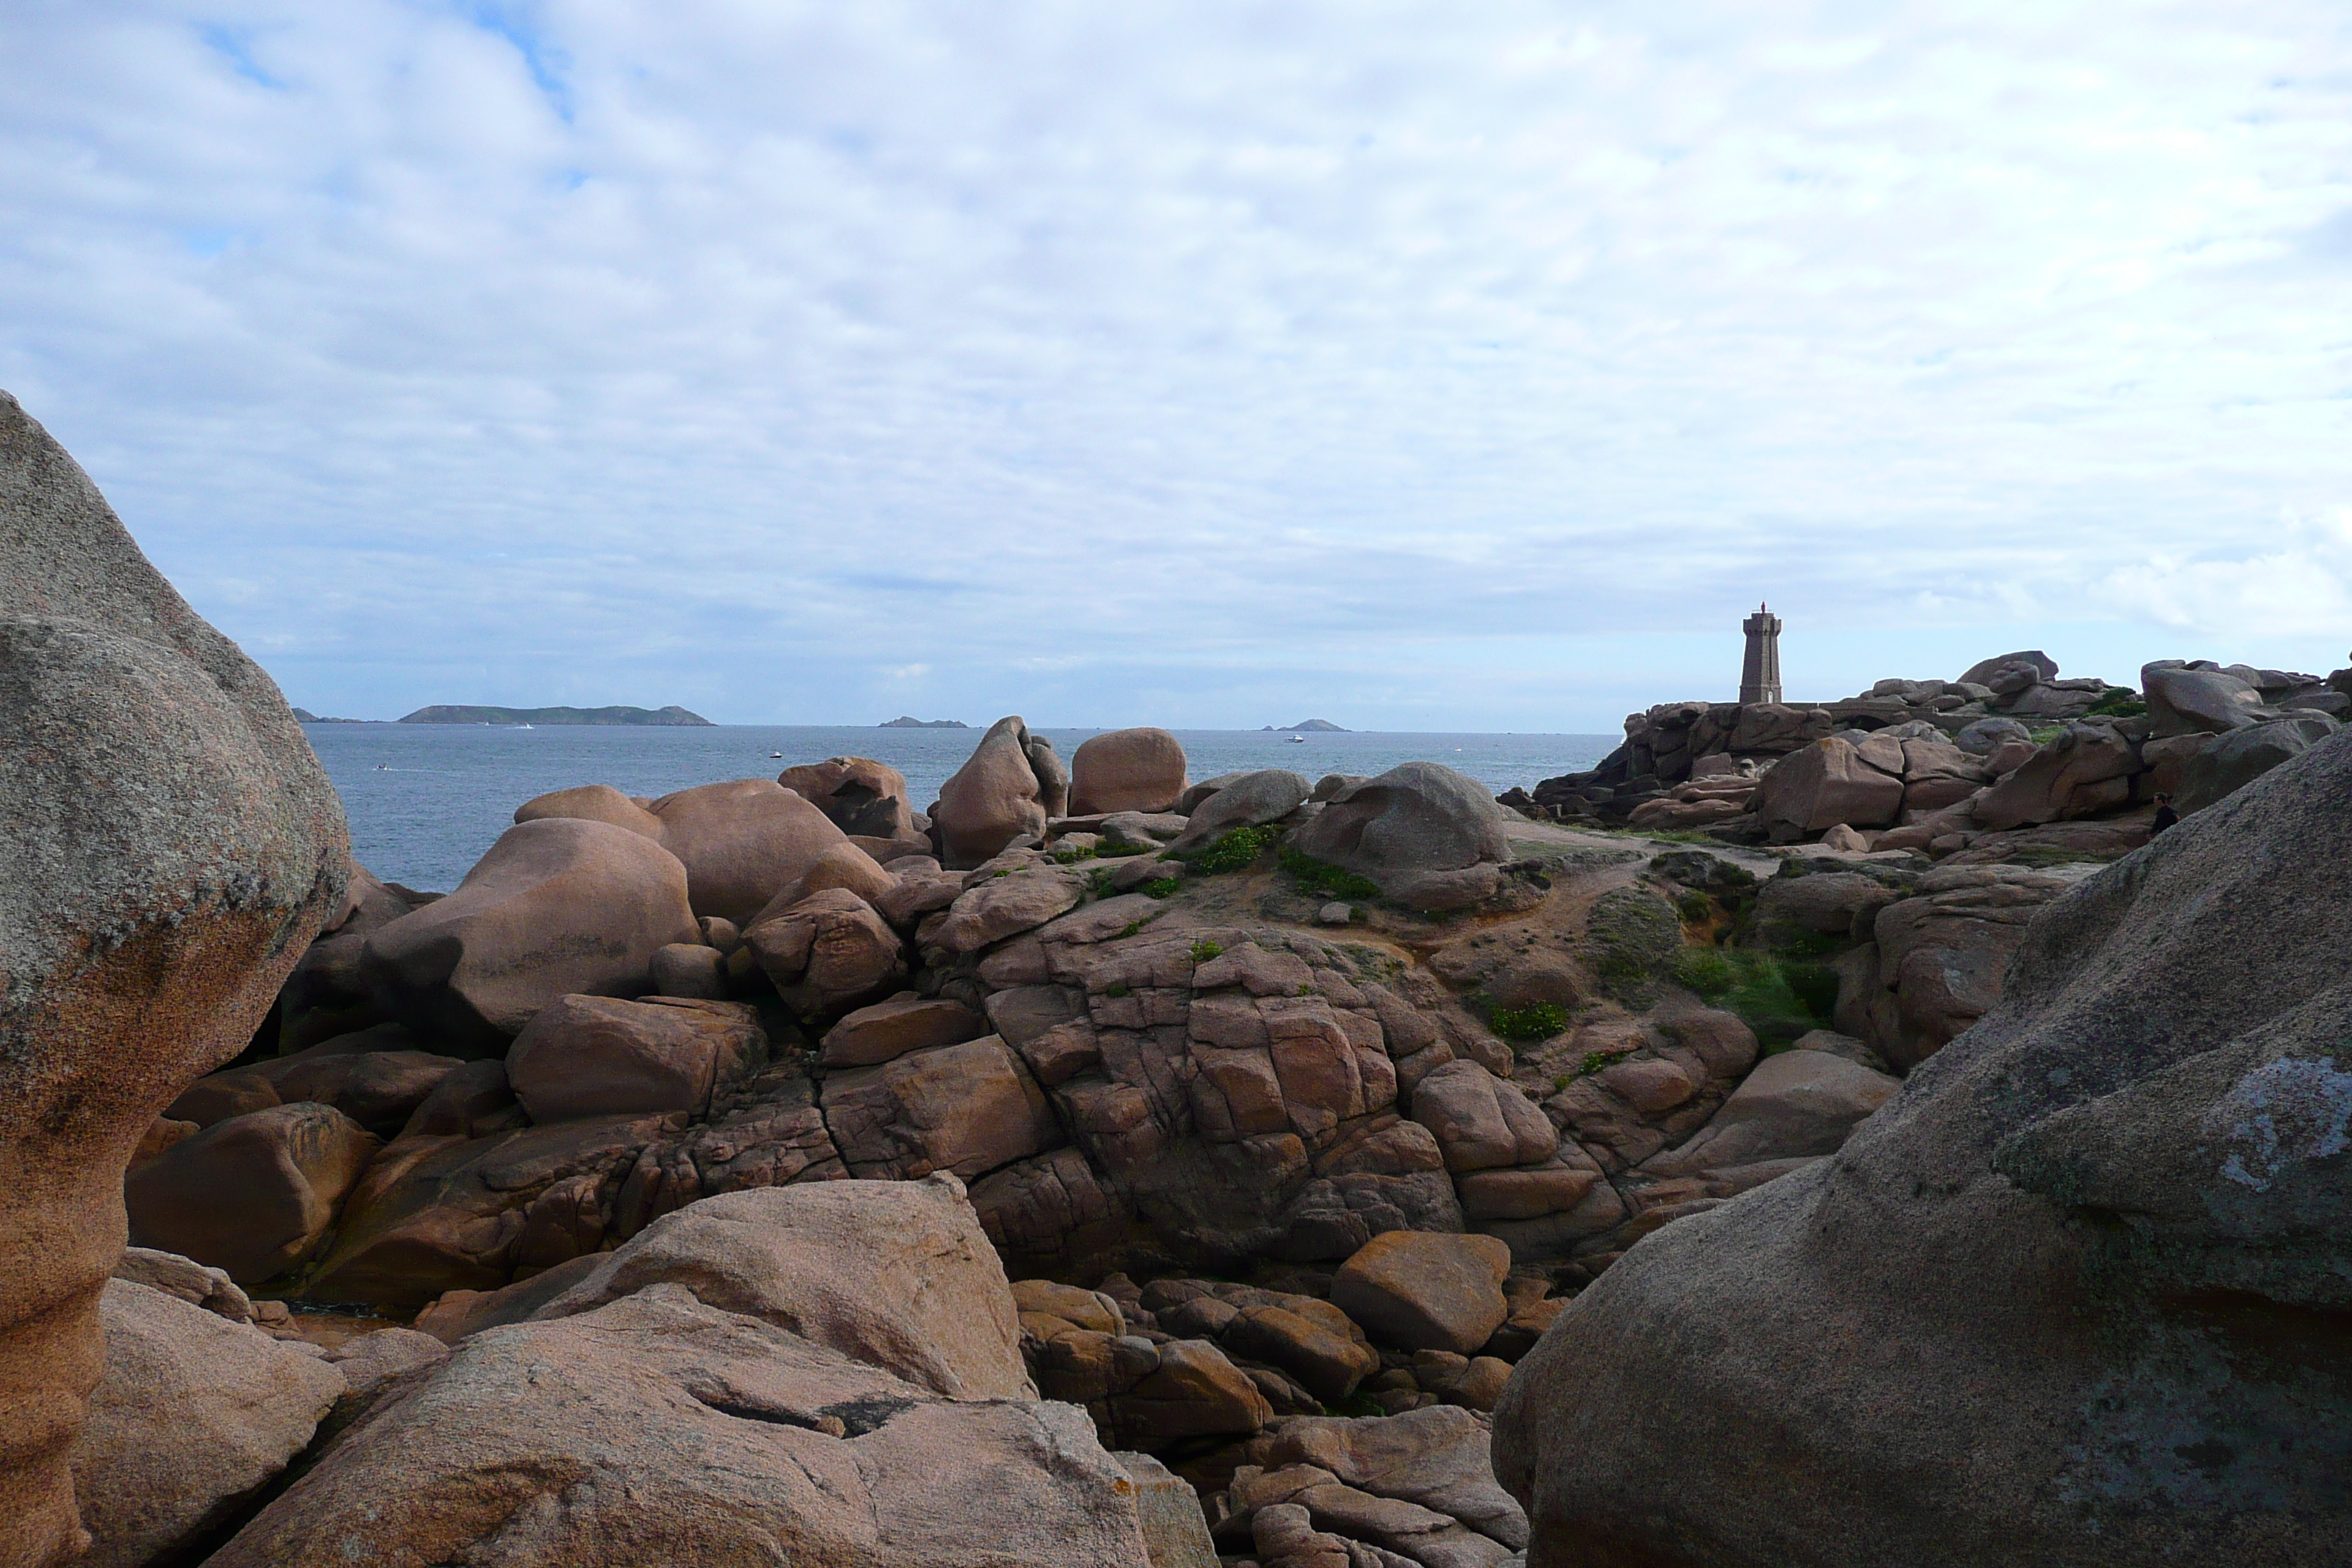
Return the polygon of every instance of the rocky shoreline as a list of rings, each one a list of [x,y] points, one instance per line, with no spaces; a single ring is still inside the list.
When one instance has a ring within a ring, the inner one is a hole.
[[[6,623],[19,731],[52,737],[0,777],[28,835],[8,868],[5,1154],[16,1186],[0,1331],[0,1562],[148,1563],[733,1562],[1488,1568],[1512,1563],[2150,1563],[2199,1555],[2317,1564],[2342,1527],[2343,1358],[2346,866],[2352,866],[2352,678],[2152,664],[2136,690],[2074,679],[2032,653],[1818,707],[1678,703],[1646,711],[1601,767],[1496,800],[1436,763],[1314,780],[1276,768],[1195,781],[1175,736],[1147,727],[1093,735],[1068,758],[1008,716],[921,810],[892,768],[844,756],[645,799],[592,782],[516,805],[514,825],[446,896],[381,883],[351,861],[331,796],[275,689],[156,578],[71,460],[9,401],[0,404],[12,590],[71,558],[98,563]],[[162,723],[172,704],[212,715],[164,784],[74,764]],[[2148,845],[2157,792],[2178,795],[2186,820]]]

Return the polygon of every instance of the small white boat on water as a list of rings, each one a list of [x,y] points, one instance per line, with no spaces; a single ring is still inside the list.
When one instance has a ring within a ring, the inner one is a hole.
[[[782,760],[784,754],[779,751],[774,751],[769,754],[771,760]]]
[[[1306,743],[1306,738],[1301,735],[1294,734],[1286,737],[1287,743],[1302,744]]]

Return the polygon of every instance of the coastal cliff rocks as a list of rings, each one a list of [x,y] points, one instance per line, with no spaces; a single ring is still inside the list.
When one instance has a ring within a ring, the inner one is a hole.
[[[104,1287],[105,1370],[73,1454],[76,1495],[92,1545],[77,1562],[96,1568],[139,1568],[205,1547],[244,1503],[309,1445],[322,1418],[348,1391],[346,1378],[306,1346],[284,1344],[260,1331],[120,1277]]]
[[[1648,1237],[1572,1302],[1515,1373],[1496,1415],[1496,1468],[1535,1520],[1529,1568],[1572,1563],[2152,1563],[2190,1560],[2335,1563],[2352,1523],[2343,1485],[2352,1398],[2342,1323],[2351,1193],[2343,1149],[2352,1005],[2341,961],[2352,902],[2352,742],[2334,735],[2068,892],[2030,925],[1994,1009],[1930,1061],[1833,1156]],[[1966,1411],[1965,1463],[1954,1463],[1954,1411]],[[1785,1398],[1791,1384],[1806,1390],[1800,1419]]]
[[[1883,679],[1864,695],[1807,710],[1778,704],[1664,703],[1626,719],[1626,742],[1594,768],[1506,795],[1504,804],[1538,819],[1700,831],[1738,845],[1814,840],[1847,852],[1913,851],[1974,863],[2032,857],[2112,859],[2145,842],[2158,794],[2180,795],[2196,758],[2211,753],[2179,809],[2202,809],[2352,717],[2352,693],[2318,676],[2167,659],[2142,668],[2143,692],[2090,679],[2059,679],[2048,656],[2029,650],[1981,662],[1958,682]]]
[[[1077,747],[1071,760],[1070,816],[1086,816],[1133,812],[1155,814],[1171,811],[1187,788],[1187,760],[1180,742],[1166,730],[1140,727],[1094,734]]]
[[[0,1019],[0,1247],[11,1262],[0,1295],[0,1561],[45,1564],[73,1552],[80,1540],[67,1459],[101,1364],[100,1293],[124,1239],[121,1172],[159,1113],[195,1078],[244,1048],[303,947],[343,905],[349,847],[340,805],[276,687],[235,646],[199,618],[149,564],[88,476],[10,395],[0,392],[0,968],[7,976]]]
[[[943,864],[950,869],[970,869],[991,858],[1024,836],[1043,837],[1049,818],[1066,814],[1068,776],[1049,742],[1031,734],[1022,718],[1003,718],[988,730],[964,765],[942,785],[940,798],[929,814]]]
[[[381,928],[366,940],[364,962],[372,987],[394,1016],[454,1056],[499,1056],[541,1006],[566,994],[638,995],[651,990],[650,960],[664,944],[699,941],[681,864],[651,838],[601,821],[558,816],[527,820],[504,833],[452,893]]]

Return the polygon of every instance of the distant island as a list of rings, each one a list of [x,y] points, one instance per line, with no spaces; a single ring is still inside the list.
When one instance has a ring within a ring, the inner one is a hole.
[[[885,728],[970,729],[964,721],[950,720],[923,721],[903,715],[877,726]]]
[[[1340,726],[1323,719],[1311,719],[1286,726],[1264,726],[1261,732],[1308,731],[1332,733],[1343,733],[1349,732]]]
[[[293,707],[291,711],[299,723],[360,723],[368,721],[339,717],[325,717],[314,714],[299,707]]]
[[[419,709],[397,721],[403,723],[469,724],[553,726],[710,726],[713,722],[679,706],[670,705],[655,711],[633,706],[614,706],[589,709],[561,707],[523,709],[469,705],[434,705]]]

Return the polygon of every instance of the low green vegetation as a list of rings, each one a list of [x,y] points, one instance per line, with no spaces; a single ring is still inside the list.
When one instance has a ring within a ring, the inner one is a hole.
[[[1279,850],[1279,865],[1291,875],[1300,891],[1337,899],[1372,899],[1380,897],[1381,889],[1368,879],[1314,858],[1286,846]]]
[[[1097,845],[1092,852],[1096,857],[1103,858],[1124,858],[1153,853],[1154,847],[1147,844],[1130,844],[1114,843],[1106,841]]]
[[[1536,1003],[1522,1008],[1497,1008],[1490,1015],[1489,1024],[1497,1035],[1506,1039],[1527,1040],[1545,1039],[1563,1032],[1569,1026],[1569,1015],[1563,1007],[1554,1003]]]
[[[1164,900],[1174,895],[1181,886],[1181,879],[1171,877],[1153,879],[1143,883],[1136,889],[1150,899]]]
[[[1837,973],[1828,964],[1739,949],[1688,948],[1675,962],[1675,979],[1705,999],[1738,1015],[1767,1043],[1786,1043],[1812,1029],[1829,1026],[1837,992]]]
[[[1112,983],[1102,989],[1101,995],[1114,999],[1126,997],[1131,994],[1131,988],[1126,983]]]
[[[1282,828],[1271,824],[1234,829],[1204,847],[1175,858],[1183,860],[1196,875],[1213,875],[1247,869],[1281,837]]]
[[[1633,1054],[1633,1047],[1626,1047],[1613,1049],[1591,1051],[1580,1059],[1578,1072],[1573,1076],[1580,1078],[1596,1073]],[[1556,1086],[1564,1089],[1570,1079],[1562,1079]]]
[[[1645,1007],[1654,1000],[1654,982],[1670,972],[1676,954],[1684,950],[1680,919],[1676,909],[1658,894],[1641,887],[1613,889],[1596,902],[1587,921],[1592,971],[1605,991],[1630,1007]]]
[[[2099,701],[2087,710],[2087,716],[2126,718],[2144,716],[2147,710],[2146,704],[2133,689],[2125,688],[2109,688],[2104,691]]]
[[[1212,940],[1202,939],[1194,942],[1190,951],[1191,961],[1196,965],[1205,963],[1223,955],[1223,950],[1219,943]]]
[[[1087,846],[1055,850],[1051,857],[1057,864],[1069,865],[1095,858],[1098,852],[1096,847]]]

